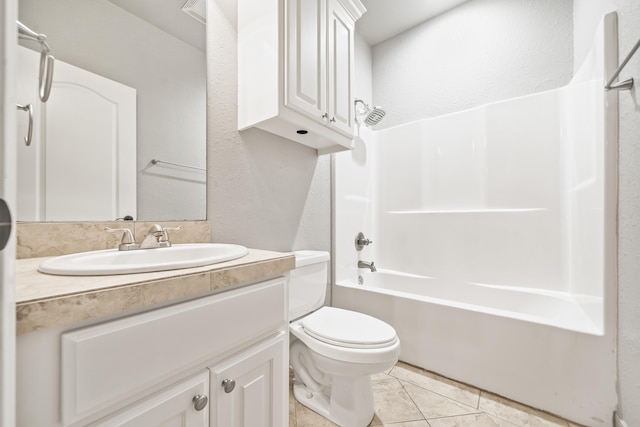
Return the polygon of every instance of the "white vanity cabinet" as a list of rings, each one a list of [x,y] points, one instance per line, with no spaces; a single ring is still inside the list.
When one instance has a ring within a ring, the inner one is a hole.
[[[359,0],[238,0],[238,126],[240,130],[254,126],[317,149],[322,154],[351,148],[354,131],[355,116],[353,87],[354,69],[354,23],[366,10]]]
[[[121,412],[106,418],[91,425],[95,427],[114,427],[118,426],[135,427],[148,427],[152,426],[173,427],[205,427],[209,425],[209,407],[208,403],[209,381],[209,372],[205,371],[194,377],[180,382],[157,394],[138,402],[131,407]]]
[[[274,427],[287,425],[287,420],[284,413],[280,408],[288,407],[288,368],[282,365],[281,360],[287,359],[288,345],[287,334],[283,333],[259,345],[253,347],[240,355],[211,368],[211,389],[210,396],[216,407],[211,407],[211,427]]]
[[[58,427],[105,426],[278,426],[287,424],[288,410],[288,308],[285,276],[136,314],[78,328],[69,327],[40,331],[18,337],[18,425]],[[223,379],[234,381],[235,389],[226,394]],[[31,410],[28,403],[38,400],[38,411]]]

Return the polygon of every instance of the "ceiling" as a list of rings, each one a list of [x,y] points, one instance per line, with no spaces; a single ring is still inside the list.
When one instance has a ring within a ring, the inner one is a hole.
[[[206,29],[199,16],[192,16],[192,14],[199,15],[203,13],[205,0],[134,0],[108,0],[110,2],[156,27],[166,32],[200,50],[204,52],[206,44]],[[190,11],[186,12],[182,10],[185,4],[189,4]]]
[[[371,46],[379,43],[411,28],[429,19],[461,4],[469,0],[361,0],[368,11],[356,22],[356,29]]]
[[[356,29],[371,46],[375,45],[461,4],[469,0],[361,0],[368,11],[356,22]],[[205,27],[197,15],[203,15],[205,0],[107,0],[112,3],[193,46],[203,51],[205,50]],[[220,4],[235,10],[235,1],[219,0]],[[191,11],[186,13],[182,8],[189,4]],[[235,21],[235,15],[231,16]]]

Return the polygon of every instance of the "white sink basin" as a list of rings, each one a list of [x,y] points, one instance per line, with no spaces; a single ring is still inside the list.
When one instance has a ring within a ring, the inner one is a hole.
[[[202,266],[232,260],[245,256],[248,252],[246,247],[232,244],[212,243],[202,244],[177,244],[166,248],[162,248],[122,251],[115,249],[86,252],[61,256],[44,261],[38,267],[39,272],[57,275],[101,275],[124,274],[161,271]]]

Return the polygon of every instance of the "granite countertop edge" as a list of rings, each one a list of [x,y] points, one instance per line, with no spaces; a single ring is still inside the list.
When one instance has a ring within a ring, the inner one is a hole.
[[[206,266],[149,273],[141,273],[105,276],[56,276],[38,272],[37,268],[40,262],[50,258],[30,258],[16,260],[16,327],[18,335],[55,326],[61,326],[101,316],[111,315],[133,309],[182,300],[191,296],[195,297],[222,291],[240,284],[255,282],[282,275],[295,267],[294,254],[253,249],[249,249],[249,253],[242,258]]]

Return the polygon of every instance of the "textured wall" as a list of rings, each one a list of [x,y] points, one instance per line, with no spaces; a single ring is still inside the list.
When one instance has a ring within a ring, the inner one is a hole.
[[[631,91],[621,91],[619,95],[619,106],[620,110],[619,129],[618,248],[618,393],[619,405],[618,416],[630,427],[640,425],[640,297],[640,196],[640,126],[640,103],[638,99],[638,86]],[[587,0],[575,0],[574,8],[576,23],[576,30],[585,30],[576,34],[576,53],[582,52],[582,47],[577,44],[583,41],[590,25],[594,25],[594,17],[616,8],[618,16],[619,48],[619,61],[627,55],[640,36],[640,3],[636,0],[610,0],[599,2],[594,2]],[[640,53],[636,53],[635,57],[630,61],[621,74],[621,79],[634,77],[637,84],[640,77]]]
[[[459,111],[487,103],[556,88],[566,84],[572,76],[572,0],[473,0],[432,19],[406,32],[373,47],[373,91],[375,103],[384,107],[388,116],[378,127],[383,128],[411,121]]]
[[[638,99],[638,86],[631,91],[620,91],[619,96],[619,107],[620,111],[619,128],[618,240],[618,391],[619,407],[618,414],[628,427],[640,426],[640,287],[640,196],[640,122],[640,103]],[[587,0],[575,0],[574,5],[576,61],[581,61],[579,55],[584,55],[589,38],[601,15],[612,10],[618,10],[619,62],[627,55],[640,36],[640,3],[636,0],[609,0],[598,2]],[[623,80],[629,77],[640,78],[640,52],[638,52],[625,68],[619,77]]]
[[[237,243],[256,248],[283,251],[303,249],[330,250],[331,203],[330,198],[330,156],[317,157],[315,150],[257,129],[250,129],[241,133],[237,131],[237,64],[235,0],[217,0],[208,2],[208,89],[208,189],[207,212],[211,225],[213,241]]]
[[[205,53],[146,22],[105,0],[87,2],[82,0],[20,0],[20,20],[33,29],[46,34],[54,56],[58,59],[134,88],[137,92],[137,163],[138,219],[159,220],[204,219],[206,215],[205,206],[205,173],[197,171],[150,167],[151,158],[203,167],[206,141],[206,78]],[[34,43],[25,43],[27,47],[34,48]]]
[[[618,246],[619,310],[618,356],[619,370],[619,398],[622,417],[629,427],[640,425],[640,253],[640,109],[638,86],[631,92],[620,93],[619,183],[619,241]],[[619,50],[622,57],[626,55],[640,36],[640,3],[636,0],[618,0],[619,20]],[[636,53],[635,57],[626,67],[622,78],[633,76],[638,84],[640,77],[640,53]]]

